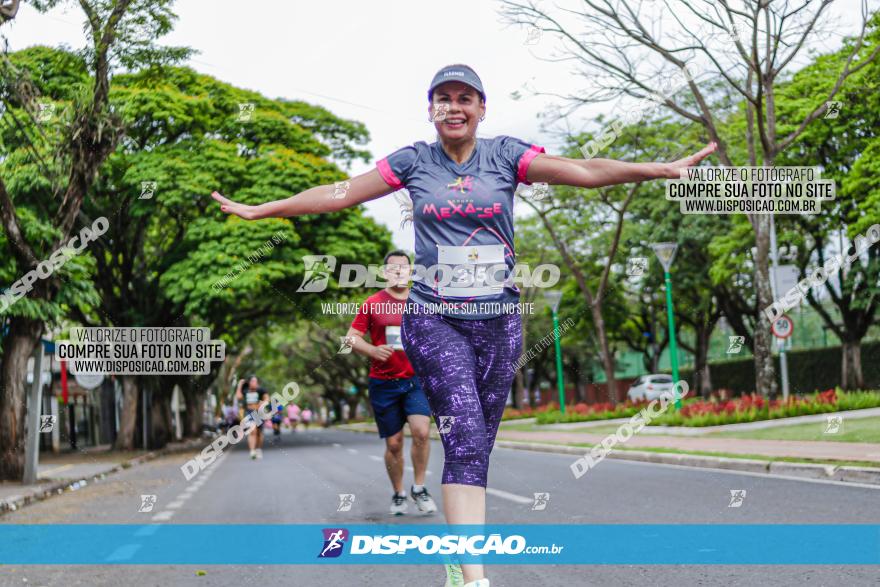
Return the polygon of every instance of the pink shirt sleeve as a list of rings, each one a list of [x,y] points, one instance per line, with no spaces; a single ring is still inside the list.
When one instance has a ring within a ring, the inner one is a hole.
[[[523,153],[519,161],[517,171],[518,175],[517,180],[521,183],[528,185],[532,184],[527,181],[526,177],[529,166],[537,155],[546,152],[544,148],[533,144],[530,149]]]

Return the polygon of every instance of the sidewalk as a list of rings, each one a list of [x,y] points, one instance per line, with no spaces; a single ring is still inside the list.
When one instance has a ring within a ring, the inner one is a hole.
[[[735,470],[875,485],[880,485],[880,444],[818,441],[796,441],[668,436],[634,435],[622,445],[618,445],[608,454],[609,458],[699,467]],[[502,425],[497,435],[496,446],[515,449],[570,454],[578,457],[588,453],[592,445],[600,444],[607,435],[579,431],[551,430],[531,431],[505,430]],[[340,425],[340,429],[376,434],[375,424],[360,423],[353,425]],[[877,466],[851,466],[841,464],[847,461],[877,463]],[[432,426],[431,438],[440,439],[436,429]],[[776,459],[791,459],[799,462],[782,461]],[[716,455],[708,455],[699,453],[721,453]],[[605,419],[602,424],[614,423]]]
[[[45,499],[53,495],[62,493],[66,490],[73,491],[121,470],[134,466],[168,453],[190,450],[200,447],[205,443],[205,439],[189,439],[184,441],[170,443],[162,449],[151,451],[116,452],[111,450],[109,445],[90,447],[74,451],[68,450],[57,454],[41,452],[38,468],[38,483],[31,485],[24,485],[20,482],[0,481],[0,515],[7,511],[14,511],[27,504]]]
[[[699,427],[671,426],[646,426],[640,431],[639,435],[661,435],[700,436],[720,432],[729,432],[755,430],[792,426],[808,423],[816,423],[825,422],[830,415],[839,416],[845,420],[853,420],[880,416],[880,408],[865,409],[782,418],[735,424]],[[630,420],[630,418],[617,418],[612,419],[545,425],[541,429],[552,430],[585,431],[591,427],[598,427],[610,425],[619,425]]]
[[[627,448],[665,448],[681,451],[725,453],[743,455],[756,455],[770,457],[785,457],[809,460],[851,461],[868,461],[880,464],[880,444],[816,441],[796,441],[690,437],[680,436],[643,436],[635,435],[624,443]],[[525,432],[521,431],[506,431],[502,429],[498,435],[498,440],[507,440],[572,444],[576,443],[599,444],[607,436],[582,432],[548,431]]]

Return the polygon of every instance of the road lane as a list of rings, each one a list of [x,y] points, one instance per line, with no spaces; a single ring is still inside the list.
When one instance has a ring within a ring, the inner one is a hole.
[[[441,523],[442,515],[418,515],[410,502],[410,515],[394,518],[388,514],[391,490],[382,462],[383,443],[374,435],[319,429],[276,437],[268,436],[262,460],[251,460],[242,442],[188,482],[179,468],[192,454],[167,456],[121,472],[86,488],[38,503],[0,518],[1,523],[288,524]],[[598,524],[603,523],[880,523],[880,490],[635,462],[606,460],[578,480],[569,471],[573,456],[498,448],[493,452],[487,508],[488,522],[509,524],[560,523]],[[443,569],[425,565],[389,566],[193,565],[92,565],[71,567],[43,566],[0,566],[0,585],[231,585],[442,586]],[[835,584],[874,585],[878,575],[877,567],[803,566],[522,566],[489,566],[493,587],[571,585],[751,585],[770,582],[775,585]],[[433,441],[428,486],[441,508],[442,446]],[[216,539],[238,541],[243,549],[259,549],[261,536],[241,536],[233,532]],[[112,554],[122,562],[138,551],[137,535]],[[356,495],[350,511],[338,511],[340,493]],[[746,491],[740,507],[730,507],[731,490]],[[157,496],[151,512],[142,512],[142,495]],[[536,503],[534,493],[550,495]],[[412,472],[406,473],[405,484],[411,484]]]

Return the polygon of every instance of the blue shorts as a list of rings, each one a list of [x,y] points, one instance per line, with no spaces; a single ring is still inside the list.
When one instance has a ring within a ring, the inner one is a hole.
[[[402,430],[408,415],[422,415],[430,417],[431,413],[427,399],[421,387],[417,375],[410,378],[385,380],[369,377],[369,397],[373,410],[380,437],[385,438],[392,436]]]

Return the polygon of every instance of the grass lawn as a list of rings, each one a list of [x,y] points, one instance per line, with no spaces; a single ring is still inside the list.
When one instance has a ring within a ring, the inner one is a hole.
[[[878,463],[871,461],[857,461],[802,458],[744,454],[676,449],[656,447],[621,447],[619,445],[614,447],[613,451],[630,451],[684,454],[717,457],[723,457],[735,459],[745,459],[767,461],[820,464],[842,466],[856,466],[874,468],[878,468]],[[587,453],[593,445],[585,443],[570,443],[550,441],[542,441],[542,444],[549,444],[582,447]],[[511,442],[524,442],[519,440]]]
[[[718,437],[752,439],[785,440],[827,441],[875,443],[880,443],[880,416],[871,418],[849,419],[844,418],[841,431],[834,434],[824,434],[827,425],[826,421],[756,430],[732,432],[718,432],[705,435],[709,437]]]
[[[618,428],[620,424],[607,424],[577,427],[562,429],[549,429],[546,425],[528,424],[505,424],[501,430],[506,431],[547,432],[551,431],[564,432],[584,433],[604,435],[615,432]],[[586,422],[581,424],[587,424]]]
[[[546,428],[541,427],[537,427],[533,424],[525,423],[520,423],[514,424],[506,421],[502,423],[501,430],[508,431],[526,431],[530,432],[544,429]]]
[[[767,440],[839,441],[844,442],[880,443],[880,417],[855,419],[844,419],[841,431],[835,434],[825,434],[826,421],[746,431],[728,432],[716,432],[698,436],[693,438],[733,438]],[[604,435],[614,433],[618,426],[609,424],[586,429],[566,430],[566,432],[580,432]],[[537,425],[531,431],[545,429]],[[528,430],[524,426],[521,430]]]

